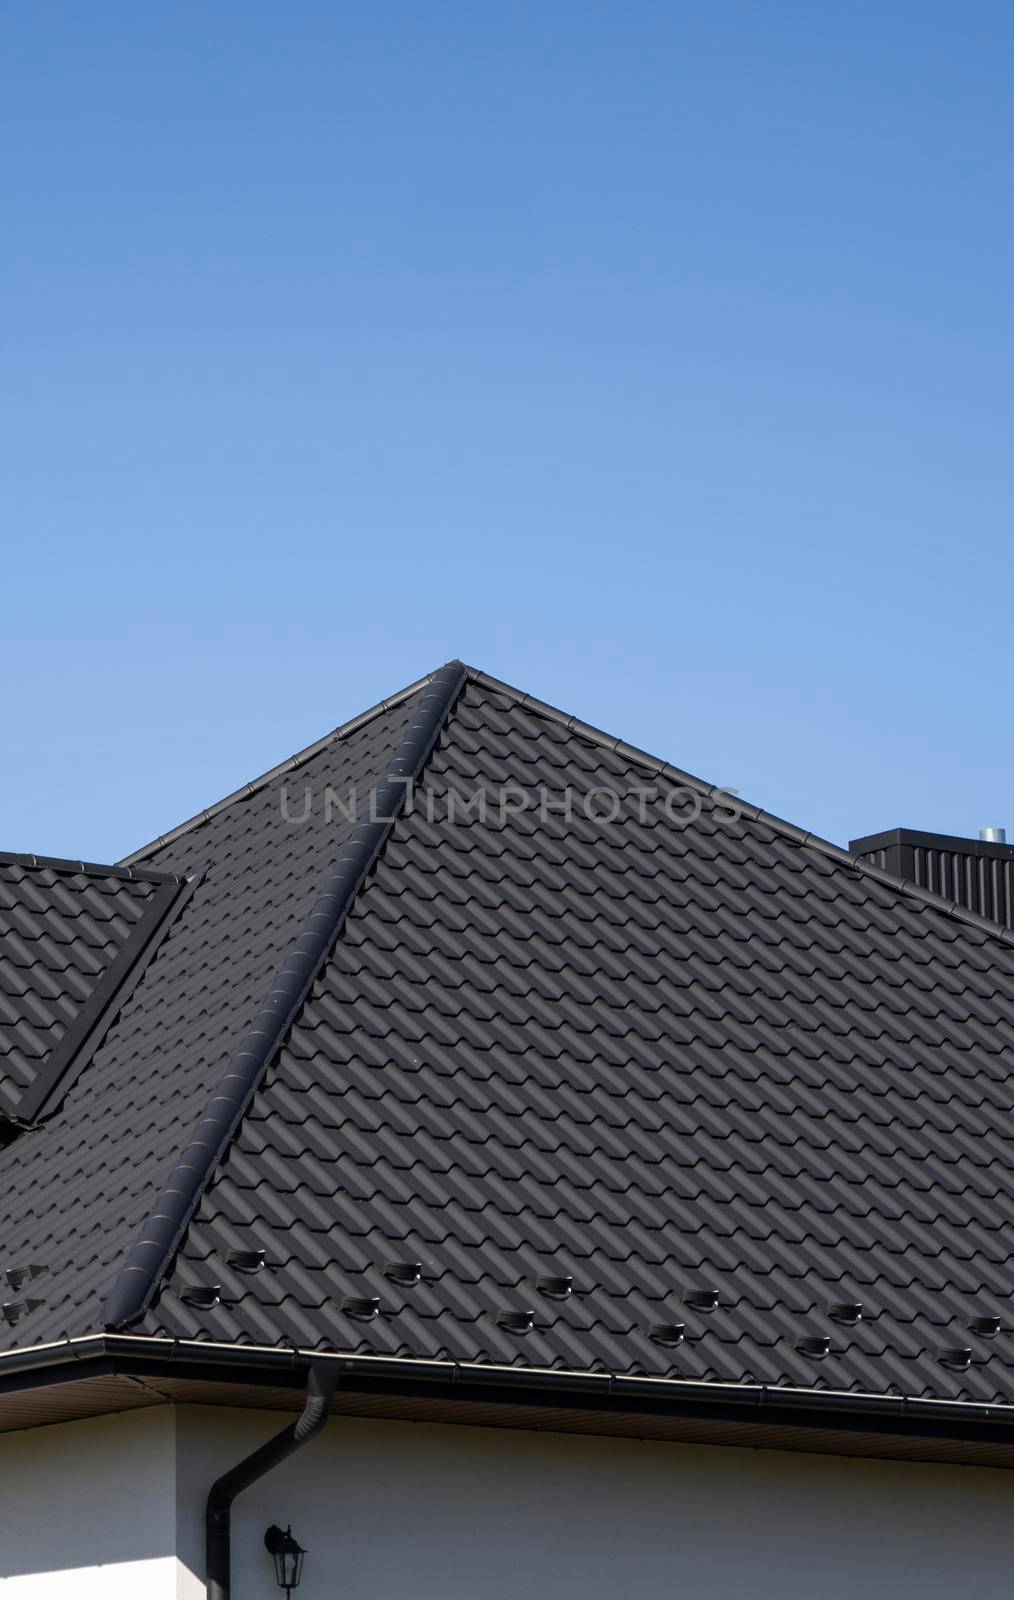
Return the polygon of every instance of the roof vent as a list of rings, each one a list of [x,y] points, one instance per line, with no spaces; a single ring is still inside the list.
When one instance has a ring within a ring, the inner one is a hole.
[[[229,1252],[226,1259],[228,1265],[241,1273],[250,1274],[258,1272],[264,1267],[266,1259],[266,1251],[262,1249],[244,1250],[240,1249]]]
[[[684,1341],[685,1333],[685,1325],[680,1323],[658,1323],[651,1325],[648,1329],[648,1336],[652,1341],[666,1346],[675,1347],[680,1345]]]
[[[5,1275],[7,1282],[12,1289],[18,1291],[28,1283],[33,1281],[44,1275],[48,1271],[47,1267],[35,1263],[6,1269]]]
[[[967,1370],[971,1364],[972,1353],[970,1348],[964,1347],[949,1347],[938,1350],[938,1358],[941,1364],[955,1370]]]
[[[847,1325],[856,1325],[862,1318],[862,1302],[839,1302],[835,1301],[830,1303],[827,1308],[827,1314],[833,1321]]]
[[[684,1295],[684,1304],[700,1312],[708,1314],[712,1313],[717,1309],[719,1301],[719,1291],[715,1289],[688,1289]]]
[[[1001,1324],[998,1316],[977,1316],[970,1320],[969,1325],[970,1330],[983,1337],[995,1337],[1000,1331]]]
[[[7,1322],[12,1325],[16,1324],[23,1318],[43,1306],[44,1302],[40,1299],[27,1298],[23,1300],[3,1303],[0,1307],[0,1311]]]
[[[201,1309],[212,1309],[220,1303],[221,1285],[207,1285],[205,1286],[191,1286],[183,1288],[180,1292],[180,1299],[185,1303],[193,1307]]]
[[[978,837],[981,842],[997,844],[1006,844],[1006,829],[1003,827],[986,827],[980,829]]]
[[[553,1298],[564,1299],[570,1296],[573,1286],[573,1278],[569,1275],[561,1276],[542,1276],[537,1279],[537,1288],[544,1294]]]
[[[418,1262],[394,1262],[388,1264],[384,1269],[384,1275],[391,1281],[407,1287],[416,1286],[422,1279],[422,1264]]]
[[[372,1320],[378,1316],[380,1309],[379,1297],[346,1296],[342,1302],[342,1309],[345,1314],[354,1319],[368,1321]]]
[[[521,1335],[527,1334],[533,1330],[535,1319],[534,1311],[528,1310],[520,1311],[502,1311],[498,1314],[497,1321],[498,1325],[505,1330]]]
[[[795,1348],[798,1352],[809,1356],[815,1359],[824,1359],[829,1355],[831,1342],[829,1336],[814,1335],[800,1336],[795,1342]]]

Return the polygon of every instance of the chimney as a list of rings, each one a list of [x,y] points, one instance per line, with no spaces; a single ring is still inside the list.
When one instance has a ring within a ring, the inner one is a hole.
[[[981,828],[978,839],[941,835],[900,828],[850,841],[849,851],[866,861],[1006,927],[1014,927],[1014,846],[1006,843],[1006,830],[1001,827]]]

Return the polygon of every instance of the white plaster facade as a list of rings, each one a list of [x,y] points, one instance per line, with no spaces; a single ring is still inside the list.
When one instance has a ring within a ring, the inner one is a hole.
[[[177,1600],[175,1473],[176,1429],[172,1410],[162,1407],[0,1436],[0,1595],[5,1600],[156,1600]]]
[[[1001,1471],[395,1422],[335,1419],[321,1437],[237,1500],[233,1520],[233,1600],[280,1600],[262,1535],[270,1521],[289,1522],[309,1552],[299,1600],[515,1600],[519,1594],[565,1600],[812,1600],[921,1596],[919,1600],[1008,1600],[1014,1589],[1014,1474]],[[0,1600],[203,1600],[203,1505],[209,1482],[280,1427],[278,1414],[191,1407],[165,1407],[0,1437]]]

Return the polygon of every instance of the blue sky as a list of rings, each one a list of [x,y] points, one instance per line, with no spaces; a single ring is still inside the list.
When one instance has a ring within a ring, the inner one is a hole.
[[[899,824],[963,833],[1014,819],[1008,704],[1011,672],[1014,199],[1014,12],[1002,4],[509,4],[109,4],[11,5],[0,20],[3,246],[0,252],[0,413],[4,706],[0,847],[112,860],[455,654],[834,840]]]

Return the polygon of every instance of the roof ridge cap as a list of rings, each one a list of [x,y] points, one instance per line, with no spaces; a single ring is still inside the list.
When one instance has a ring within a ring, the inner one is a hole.
[[[916,900],[940,914],[966,924],[1009,945],[1014,943],[1014,932],[949,899],[879,868],[837,844],[748,802],[740,801],[741,811],[802,847],[812,849],[842,867],[871,878],[894,892]],[[536,715],[541,716],[598,745],[646,767],[655,774],[693,788],[708,798],[732,794],[729,790],[701,779],[564,711],[478,669],[466,665],[468,678],[484,687],[505,694]]]
[[[103,1314],[104,1327],[120,1328],[136,1320],[147,1308],[224,1151],[228,1147],[267,1068],[333,948],[352,903],[383,847],[453,708],[467,676],[462,663],[453,660],[430,677],[418,709],[320,889],[301,930],[287,952],[260,1011],[249,1026],[147,1218],[106,1299]]]
[[[700,778],[647,751],[611,734],[478,669],[466,666],[465,670],[471,680],[489,689],[506,694],[534,714],[556,723],[590,742],[618,753],[644,766],[654,773],[691,786],[707,796],[730,794],[729,790]],[[745,805],[744,810],[757,811],[756,807]]]
[[[68,875],[78,875],[92,877],[111,877],[124,881],[134,881],[157,884],[183,882],[181,875],[152,868],[136,868],[124,862],[112,864],[92,862],[79,859],[61,858],[22,852],[0,851],[0,866],[19,866],[31,870],[47,870]]]
[[[260,790],[276,778],[299,767],[332,744],[350,736],[381,714],[396,707],[434,681],[443,668],[425,675],[341,724],[320,738],[241,786],[170,830],[122,858],[118,866],[128,867],[190,832],[238,801]]]

